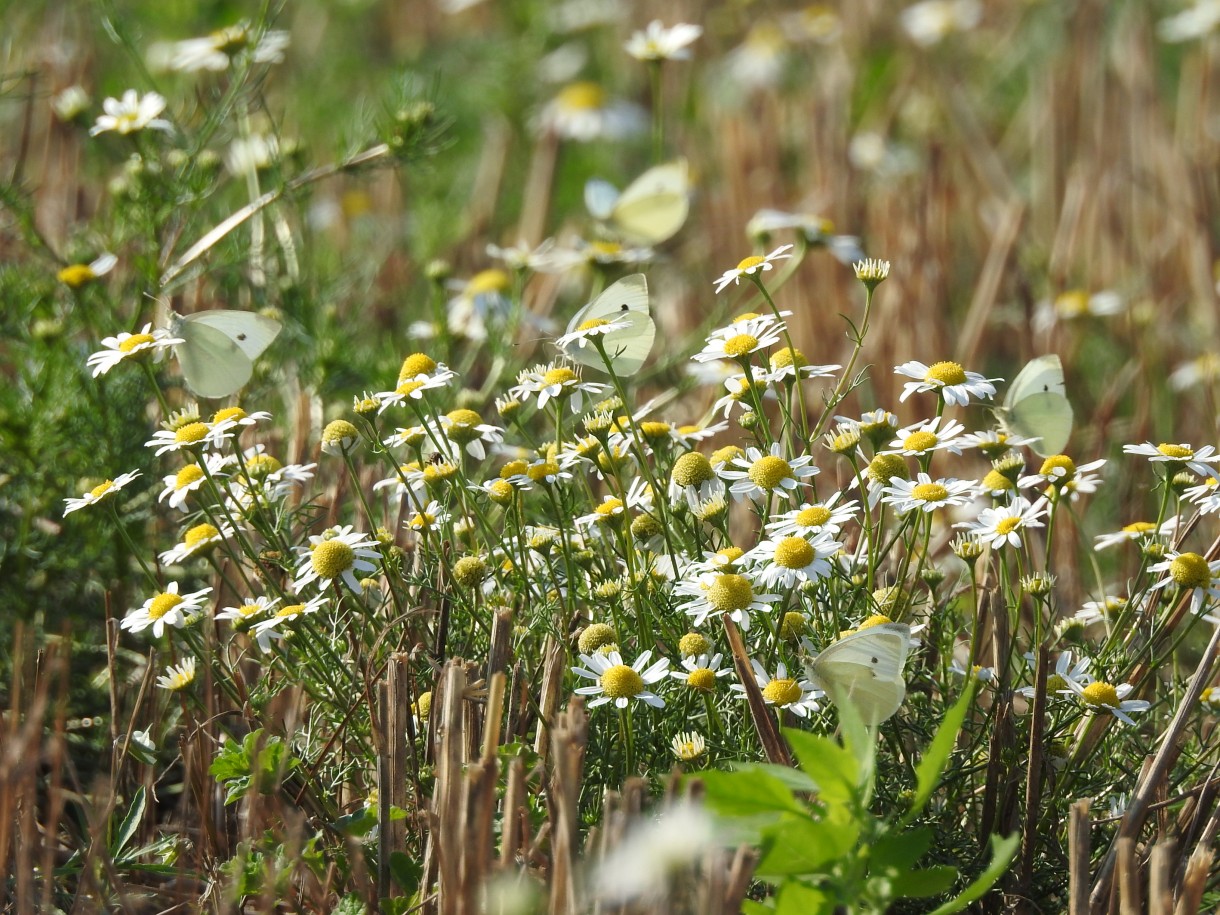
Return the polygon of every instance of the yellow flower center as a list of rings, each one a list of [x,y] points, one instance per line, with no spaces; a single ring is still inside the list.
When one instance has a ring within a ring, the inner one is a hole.
[[[63,268],[57,274],[59,281],[73,288],[79,288],[97,277],[89,265],[83,264],[74,264]]]
[[[1057,297],[1054,304],[1056,312],[1065,319],[1077,318],[1087,313],[1088,309],[1088,296],[1083,290],[1069,290]]]
[[[180,490],[188,487],[198,482],[204,478],[204,472],[200,466],[196,464],[190,464],[179,470],[175,477],[175,489]]]
[[[619,498],[609,497],[595,509],[596,514],[606,519],[612,516],[620,514],[623,509],[623,503]]]
[[[205,438],[209,430],[208,424],[200,422],[189,423],[179,428],[175,434],[175,440],[177,443],[188,444],[196,443]]]
[[[1167,457],[1182,460],[1188,460],[1194,457],[1194,451],[1188,447],[1176,444],[1168,443],[1162,443],[1157,445],[1157,450],[1163,455]]]
[[[426,512],[419,512],[412,516],[407,522],[408,526],[415,530],[422,531],[430,531],[437,522],[437,516]]]
[[[568,385],[578,380],[578,377],[572,369],[565,367],[556,367],[546,372],[543,377],[545,384],[549,385]]]
[[[716,611],[723,612],[747,609],[753,600],[753,590],[749,579],[741,574],[718,574],[714,581],[709,587],[706,595],[708,602]]]
[[[915,486],[912,491],[912,498],[925,503],[935,502],[947,498],[948,494],[948,490],[943,486],[937,483],[923,483]]]
[[[1069,480],[1075,475],[1076,466],[1073,460],[1065,454],[1050,456],[1044,461],[1039,471],[1039,475],[1051,477],[1058,468],[1064,471],[1063,475],[1057,478],[1061,481]]]
[[[809,507],[801,510],[795,515],[795,520],[798,525],[806,527],[815,527],[820,526],[828,522],[832,516],[832,512],[828,508],[819,505]]]
[[[619,254],[623,251],[623,246],[617,242],[601,240],[603,241],[594,241],[589,244],[590,251],[596,256],[605,256],[612,257]]]
[[[803,538],[794,536],[785,538],[777,544],[774,556],[775,563],[782,567],[792,569],[801,569],[807,567],[815,558],[815,549]]]
[[[587,627],[581,634],[578,641],[578,646],[581,652],[588,654],[607,644],[614,643],[617,638],[613,628],[607,624],[601,623],[594,623]]]
[[[140,346],[150,344],[154,342],[154,337],[150,334],[141,333],[134,334],[119,343],[117,348],[124,353],[129,353]]]
[[[691,688],[703,691],[711,691],[714,686],[716,678],[715,674],[712,670],[705,668],[697,668],[690,673],[687,679],[687,683]]]
[[[323,541],[313,547],[311,561],[314,570],[324,579],[333,579],[353,566],[355,559],[355,553],[351,546],[341,540],[332,539]]]
[[[737,391],[730,393],[730,397],[735,401],[739,402],[748,400],[755,385],[749,380],[743,378],[739,380],[739,387]],[[760,384],[759,387],[765,387],[765,385]],[[736,446],[727,446],[731,448]]]
[[[239,407],[233,407],[223,408],[215,413],[212,418],[213,425],[230,420],[239,420],[244,418],[248,415],[245,410]]]
[[[260,604],[256,602],[252,603],[247,603],[242,605],[237,608],[238,615],[243,619],[247,619],[259,614],[265,608]]]
[[[736,269],[739,271],[748,273],[756,269],[761,265],[765,263],[765,257],[754,255],[746,258],[739,262]]]
[[[108,493],[114,488],[114,484],[113,480],[107,480],[91,489],[89,495],[96,499],[100,498]]]
[[[759,341],[755,336],[748,334],[739,334],[725,340],[723,346],[725,354],[734,358],[739,358],[753,352],[759,345]]]
[[[527,472],[527,476],[534,482],[545,482],[548,477],[558,474],[560,471],[558,464],[551,462],[540,462],[540,463],[530,466]]]
[[[693,632],[689,632],[682,636],[679,642],[679,648],[680,654],[684,657],[690,657],[706,653],[710,650],[711,645],[708,639],[700,633]]]
[[[558,100],[559,105],[570,110],[586,111],[599,109],[603,107],[606,99],[604,90],[594,82],[582,81],[568,85],[559,93]]]
[[[605,319],[595,318],[586,321],[580,324],[577,329],[579,331],[587,331],[606,326],[610,324],[611,322]]]
[[[753,463],[748,472],[749,479],[762,489],[768,491],[773,490],[785,480],[792,479],[794,475],[791,466],[786,460],[774,455],[768,455],[760,458]]]
[[[184,536],[184,544],[189,548],[193,548],[219,537],[220,533],[218,529],[213,525],[208,523],[203,523],[189,529]]]
[[[799,367],[807,364],[806,360],[802,352],[798,349],[794,350],[785,346],[772,354],[770,358],[770,365],[773,370],[787,367],[795,365]]]
[[[335,444],[356,439],[359,434],[355,426],[347,420],[334,420],[324,428],[321,438],[324,443]]]
[[[637,428],[643,437],[651,441],[664,438],[669,435],[671,428],[670,424],[662,421],[646,421],[638,424]]]
[[[494,502],[501,505],[505,505],[512,500],[514,492],[513,486],[503,479],[492,481],[487,488],[489,498]]]
[[[156,620],[160,619],[170,612],[179,604],[183,602],[183,598],[179,595],[175,593],[165,592],[157,595],[151,600],[148,611],[149,619]]]
[[[294,617],[302,613],[305,608],[305,604],[293,604],[281,607],[275,614],[276,618],[281,619],[285,619]]]
[[[858,626],[856,632],[877,626],[893,622],[892,618],[883,614],[874,614],[867,618]],[[894,596],[901,596],[901,591],[897,588],[884,589]],[[880,593],[875,595],[875,597],[881,597]]]
[[[727,445],[713,452],[710,461],[712,464],[723,463],[727,464],[737,457],[741,457],[745,454],[744,450],[739,446],[735,445]]]
[[[1059,692],[1057,691],[1069,689],[1066,680],[1058,674],[1051,674],[1048,678],[1046,686],[1048,693]]]
[[[249,41],[249,34],[247,30],[239,26],[230,26],[214,32],[209,36],[217,50],[230,56],[246,47]]]
[[[903,458],[896,454],[878,454],[869,463],[868,474],[871,480],[878,483],[887,484],[892,478],[909,479],[909,471]]]
[[[468,409],[457,409],[446,414],[449,424],[446,430],[447,437],[459,444],[465,444],[478,438],[481,434],[477,428],[482,422],[481,416],[475,411]]]
[[[783,640],[791,640],[795,639],[804,633],[807,628],[807,622],[805,617],[801,613],[794,611],[785,612],[780,628],[780,635]]]
[[[967,376],[961,365],[950,361],[942,361],[930,366],[925,377],[926,380],[939,382],[942,386],[958,385],[966,382]]]
[[[774,679],[763,688],[762,693],[765,700],[775,705],[786,706],[800,700],[803,692],[795,679],[786,678],[784,679]]]
[[[527,473],[528,465],[524,460],[514,460],[506,463],[501,469],[499,474],[501,479],[507,479],[510,477]]]
[[[735,546],[730,546],[718,550],[715,555],[716,559],[716,564],[723,567],[730,567],[740,560],[744,554],[744,550]]]
[[[996,524],[996,531],[998,534],[1005,535],[1010,533],[1020,527],[1021,522],[1021,518],[1017,517],[1011,517],[1003,519]]]
[[[248,459],[246,463],[247,471],[250,476],[256,478],[263,478],[283,468],[281,462],[273,456],[264,454],[258,454]]]
[[[399,382],[423,374],[428,375],[437,369],[438,365],[432,358],[422,353],[415,353],[408,356],[402,364],[398,378]]]
[[[989,492],[1004,491],[1012,491],[1015,487],[1013,482],[1003,474],[998,471],[993,469],[986,474],[982,482],[983,489]]]
[[[692,486],[696,487],[714,479],[714,473],[710,462],[706,456],[699,452],[689,452],[678,458],[674,463],[671,475],[671,479],[675,485],[682,487]]]
[[[627,665],[619,664],[611,667],[602,674],[599,682],[605,694],[615,699],[622,698],[629,698],[637,695],[644,690],[644,683],[639,673]]]
[[[464,290],[466,295],[473,296],[507,290],[511,284],[511,278],[506,272],[493,268],[482,271],[469,280]]]
[[[938,437],[933,433],[925,431],[918,431],[906,437],[903,442],[904,450],[915,452],[924,452],[935,447],[938,443]]]
[[[414,380],[406,380],[399,383],[395,389],[395,393],[402,396],[409,396],[425,386],[425,382]]]
[[[1084,688],[1082,697],[1086,704],[1097,707],[1104,706],[1116,708],[1121,704],[1116,689],[1113,685],[1100,681],[1095,681]]]
[[[1124,526],[1121,532],[1133,534],[1145,534],[1155,531],[1156,525],[1151,522],[1143,521],[1138,521]]]
[[[1208,563],[1204,557],[1196,553],[1186,551],[1171,561],[1169,570],[1172,580],[1183,589],[1205,588],[1210,584],[1212,576]]]

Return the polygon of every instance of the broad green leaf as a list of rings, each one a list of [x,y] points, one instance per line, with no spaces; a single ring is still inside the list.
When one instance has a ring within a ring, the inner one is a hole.
[[[423,874],[422,863],[399,851],[395,851],[390,853],[389,864],[389,870],[393,879],[404,892],[408,894],[414,893]]]
[[[967,677],[967,684],[958,700],[947,712],[931,743],[925,752],[916,769],[917,785],[910,809],[900,821],[904,825],[911,822],[923,809],[937,786],[954,747],[966,714],[972,706],[977,681]]]
[[[761,772],[708,772],[700,773],[699,777],[706,789],[705,801],[709,809],[726,816],[743,816],[775,811],[780,811],[804,814],[806,809],[795,799],[792,791],[779,779]]]
[[[803,771],[786,766],[764,763],[741,762],[733,764],[730,771],[748,773],[763,773],[778,780],[795,792],[807,793],[817,791],[818,787],[808,775]]]
[[[802,731],[785,730],[784,735],[798,758],[801,768],[816,783],[820,798],[828,802],[847,802],[856,796],[860,773],[858,762],[851,752],[831,739]]]
[[[949,890],[957,879],[959,869],[945,865],[910,871],[893,877],[891,886],[896,898],[920,898],[938,895]]]
[[[759,877],[777,877],[820,874],[825,870],[828,863],[838,859],[855,847],[858,831],[854,823],[843,823],[824,820],[816,821],[807,816],[784,815],[778,823],[768,829],[770,840],[755,870]]]
[[[933,834],[929,827],[919,827],[902,831],[894,830],[886,833],[877,839],[870,848],[870,869],[877,872],[891,868],[900,871],[910,870],[931,845]]]
[[[789,881],[782,886],[777,894],[774,911],[779,915],[830,915],[836,911],[836,902],[832,895],[821,889],[795,881]]]
[[[338,904],[332,911],[332,915],[367,915],[367,909],[362,899],[358,896],[354,894],[348,894],[342,898]]]
[[[933,911],[930,915],[950,915],[963,910],[971,903],[983,897],[1007,870],[1020,845],[1020,833],[1015,833],[1005,839],[995,835],[991,835],[992,859],[986,870],[958,896]]]
[[[130,806],[109,849],[111,858],[117,858],[121,856],[125,847],[131,840],[137,830],[143,818],[147,801],[146,790],[142,785],[135,793]]]

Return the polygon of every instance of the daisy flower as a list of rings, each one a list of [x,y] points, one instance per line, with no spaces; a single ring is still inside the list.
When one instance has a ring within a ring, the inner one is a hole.
[[[229,504],[242,509],[248,508],[257,499],[265,504],[279,502],[297,488],[312,480],[317,463],[283,465],[275,456],[265,453],[265,446],[260,444],[244,452],[240,462],[243,469],[234,474],[228,487]]]
[[[1169,478],[1184,469],[1205,479],[1215,474],[1214,464],[1220,461],[1220,455],[1213,446],[1207,445],[1196,450],[1186,443],[1177,444],[1165,443],[1154,445],[1150,442],[1139,445],[1124,445],[1123,453],[1148,457],[1151,462],[1164,464],[1165,475]]]
[[[1071,619],[1083,626],[1087,626],[1098,622],[1109,622],[1117,617],[1128,605],[1128,599],[1122,596],[1106,595],[1100,600],[1083,602],[1081,610]]]
[[[559,349],[569,352],[574,348],[583,349],[587,346],[595,346],[592,339],[598,336],[602,336],[632,327],[636,319],[634,313],[626,312],[614,319],[596,318],[585,322],[573,330],[558,337],[554,343]]]
[[[173,130],[169,121],[156,117],[166,108],[166,99],[153,91],[140,97],[135,89],[129,89],[124,92],[122,99],[108,98],[103,101],[103,109],[105,113],[97,118],[95,125],[90,131],[91,136],[113,131],[122,135],[127,135],[147,129],[155,129],[169,132]]]
[[[559,138],[584,142],[622,139],[642,132],[647,124],[645,113],[640,107],[629,102],[609,98],[601,86],[588,80],[568,84],[542,110],[537,121],[538,128]]]
[[[446,284],[457,292],[456,296],[450,299],[446,308],[446,322],[450,334],[476,342],[487,340],[489,324],[501,324],[512,309],[510,294],[512,289],[512,277],[505,271],[495,268],[480,271],[468,280],[453,280]]]
[[[721,478],[731,482],[730,490],[737,499],[748,498],[762,500],[772,495],[787,499],[803,484],[819,472],[810,455],[801,455],[790,460],[780,457],[781,447],[779,443],[772,443],[768,454],[753,447],[748,448],[744,456],[734,457],[726,467],[720,468],[718,472]]]
[[[1102,291],[1092,294],[1080,289],[1064,291],[1052,300],[1042,300],[1035,308],[1032,323],[1033,330],[1038,333],[1046,333],[1053,329],[1056,323],[1077,320],[1088,317],[1106,317],[1121,313],[1125,307],[1125,301],[1114,291]]]
[[[691,56],[689,46],[702,35],[703,30],[701,26],[681,22],[667,29],[659,20],[652,20],[644,30],[635,32],[624,45],[625,52],[636,59],[643,61],[688,60]]]
[[[78,289],[112,271],[117,264],[117,257],[110,253],[104,253],[88,264],[78,263],[70,264],[61,269],[56,276],[58,280],[73,289]]]
[[[187,624],[188,615],[202,608],[206,596],[212,592],[211,587],[187,594],[179,594],[179,582],[171,582],[164,592],[159,592],[148,599],[138,608],[131,610],[120,623],[122,629],[136,633],[152,627],[154,637],[160,638],[167,627],[182,628]]]
[[[445,456],[451,459],[459,456],[463,452],[478,460],[484,459],[487,454],[486,445],[494,445],[503,441],[503,429],[483,422],[479,413],[473,410],[463,408],[451,411],[438,417],[434,427],[436,433],[434,438],[453,447],[443,449]],[[427,442],[432,443],[431,437]]]
[[[575,691],[578,695],[597,696],[587,705],[590,709],[613,701],[618,709],[626,709],[633,698],[655,708],[664,708],[665,701],[649,690],[648,686],[664,680],[668,674],[669,660],[664,657],[647,667],[652,655],[651,650],[644,650],[632,665],[626,665],[618,651],[611,651],[605,654],[580,654],[580,659],[586,666],[570,668],[578,676],[596,681],[595,685],[578,687]]]
[[[240,407],[233,406],[221,409],[215,412],[211,419],[209,436],[213,448],[220,449],[225,442],[237,438],[244,429],[255,427],[259,422],[271,420],[271,414],[265,410],[248,413]]]
[[[956,523],[954,528],[964,528],[968,535],[988,544],[994,549],[1000,549],[1006,545],[1019,549],[1022,545],[1022,533],[1025,529],[1044,526],[1041,520],[1047,509],[1047,502],[1043,497],[1032,503],[1019,495],[1006,505],[984,508],[975,521]]]
[[[784,310],[778,312],[778,317],[773,314],[762,314],[755,312],[745,312],[732,319],[728,324],[715,329],[708,335],[709,339],[716,337],[728,338],[743,333],[757,334],[774,329],[785,330],[787,325],[781,320],[792,315],[792,311]]]
[[[913,382],[907,382],[899,399],[902,403],[915,392],[935,392],[949,405],[967,406],[972,398],[979,400],[994,398],[996,391],[993,381],[998,379],[988,379],[980,374],[966,371],[958,363],[943,361],[930,366],[918,361],[910,361],[895,367],[895,374],[917,379]]]
[[[778,515],[766,525],[766,532],[774,537],[781,536],[809,536],[824,533],[836,535],[848,521],[853,520],[859,508],[859,503],[854,500],[846,502],[841,505],[837,504],[844,494],[837,490],[829,499],[816,503],[803,503],[800,507]]]
[[[195,555],[200,555],[234,536],[235,530],[231,523],[225,522],[219,528],[207,522],[194,526],[187,530],[181,542],[171,549],[159,554],[160,563],[167,565],[178,564]]]
[[[129,483],[140,475],[140,471],[131,471],[120,475],[113,479],[108,479],[87,491],[79,498],[65,498],[64,516],[102,501],[108,498],[122,489]]]
[[[866,258],[851,263],[857,278],[871,290],[889,277],[891,265],[889,261],[870,258]]]
[[[674,462],[671,471],[667,494],[671,503],[685,502],[692,511],[696,510],[700,503],[723,496],[725,492],[725,485],[716,474],[708,457],[700,452],[691,451],[678,457]]]
[[[1105,464],[1107,460],[1101,459],[1078,466],[1069,456],[1060,454],[1046,458],[1037,473],[1021,477],[1018,482],[1019,487],[1024,488],[1032,486],[1047,485],[1051,493],[1056,499],[1067,493],[1074,500],[1081,494],[1094,493],[1101,482],[1101,476],[1091,473]]]
[[[837,364],[815,365],[809,363],[801,350],[788,347],[783,347],[770,355],[768,360],[769,370],[764,375],[770,382],[793,381],[799,377],[810,378],[833,378],[834,372],[842,367]]]
[[[288,604],[281,607],[271,617],[256,622],[253,627],[252,634],[261,651],[265,653],[269,652],[272,639],[282,640],[290,636],[292,630],[284,626],[302,616],[314,614],[326,605],[326,598],[319,595],[303,603]]]
[[[961,455],[961,445],[954,439],[964,431],[964,426],[956,420],[947,420],[943,417],[937,417],[931,420],[899,430],[895,437],[884,450],[890,453],[921,457],[943,449]],[[940,428],[943,420],[944,427]]]
[[[745,555],[744,560],[753,564],[752,575],[760,584],[769,589],[791,589],[802,583],[815,581],[831,576],[834,566],[830,559],[842,549],[843,545],[833,539],[832,534],[818,534],[811,540],[801,536],[790,536],[777,539],[764,540]]]
[[[405,378],[400,378],[395,388],[391,391],[378,392],[373,395],[380,403],[379,414],[392,406],[404,405],[408,399],[422,401],[428,391],[443,389],[448,385],[449,381],[456,377],[456,373],[447,369],[430,373],[423,373]]]
[[[561,272],[576,263],[566,264],[561,257],[557,257],[556,244],[554,238],[547,238],[535,247],[530,245],[528,241],[519,238],[515,245],[503,247],[493,244],[487,244],[486,252],[489,257],[502,261],[510,270],[517,271],[529,270],[542,273]]]
[[[202,70],[217,72],[227,70],[238,55],[247,54],[254,63],[281,63],[284,58],[284,52],[289,43],[289,33],[270,29],[258,35],[249,23],[242,22],[218,30],[207,36],[154,46],[149,53],[150,63],[154,69],[163,69],[181,72],[197,72]]]
[[[157,678],[156,686],[172,691],[179,691],[192,683],[196,677],[197,663],[195,657],[187,657],[180,664],[167,667],[165,675]]]
[[[761,272],[771,270],[773,262],[779,259],[789,258],[793,255],[785,253],[794,246],[789,244],[780,246],[765,256],[754,255],[744,259],[734,268],[724,272],[715,285],[715,292],[720,293],[730,284],[738,285],[742,276],[754,278]]]
[[[316,581],[320,591],[325,591],[335,579],[340,579],[356,594],[361,594],[360,573],[371,573],[377,571],[381,557],[376,540],[354,530],[352,525],[330,527],[321,534],[308,537],[310,546],[297,548],[299,561],[294,587],[297,593]]]
[[[175,473],[163,477],[163,489],[157,500],[165,502],[170,506],[184,512],[188,510],[186,503],[189,496],[200,489],[207,481],[209,477],[216,478],[226,476],[226,468],[235,461],[233,457],[212,453],[203,455],[203,463],[189,463]]]
[[[1116,686],[1096,679],[1085,686],[1072,680],[1066,680],[1070,693],[1076,695],[1084,705],[1092,709],[1109,711],[1117,718],[1127,724],[1134,725],[1135,721],[1130,717],[1130,713],[1144,711],[1151,707],[1151,702],[1144,700],[1129,700],[1125,698],[1133,691],[1134,687],[1128,683],[1123,683]]]
[[[926,48],[937,44],[954,32],[964,32],[973,29],[981,19],[983,8],[979,0],[922,0],[903,10],[899,17],[902,28],[916,45]]]
[[[1096,536],[1094,550],[1099,551],[1124,543],[1137,542],[1149,540],[1156,538],[1171,538],[1174,534],[1180,521],[1179,516],[1175,516],[1158,525],[1152,522],[1140,521],[1131,523],[1116,532]]]
[[[555,261],[560,264],[564,264],[570,269],[586,265],[604,267],[616,265],[633,266],[649,263],[655,259],[656,255],[654,249],[646,246],[630,247],[616,240],[602,239],[589,240],[577,238],[573,249],[556,251]],[[608,212],[605,217],[598,218],[608,218]]]
[[[421,534],[433,532],[450,520],[450,515],[437,501],[432,500],[423,509],[412,514],[404,523],[404,527]]]
[[[979,665],[973,665],[969,673],[974,679],[983,684],[988,684],[993,682],[996,678],[996,673],[994,667],[986,667]],[[966,677],[968,673],[963,663],[957,658],[953,658],[949,670],[957,676]]]
[[[1214,513],[1220,511],[1220,482],[1215,475],[1209,477],[1201,484],[1186,488],[1183,494],[1187,500],[1196,506],[1201,514]]]
[[[755,398],[776,400],[777,395],[771,386],[768,373],[762,367],[750,365],[751,381],[743,375],[734,375],[724,379],[723,385],[728,393],[720,398],[713,404],[712,413],[720,413],[726,421],[736,405],[745,413],[755,410]]]
[[[90,355],[86,362],[87,367],[92,368],[92,376],[97,377],[107,373],[125,359],[135,359],[147,354],[152,356],[155,362],[164,358],[166,349],[184,342],[181,338],[174,337],[168,330],[161,328],[153,329],[151,324],[145,324],[142,330],[135,334],[124,332],[102,339],[104,349]]]
[[[145,443],[145,447],[156,448],[155,454],[159,456],[163,454],[184,451],[200,452],[206,448],[215,448],[216,446],[210,436],[211,430],[210,424],[200,421],[187,421],[156,432],[151,440]]]
[[[1197,614],[1201,612],[1207,602],[1220,598],[1220,559],[1208,562],[1205,557],[1193,552],[1170,552],[1165,560],[1149,567],[1149,573],[1167,572],[1166,577],[1152,585],[1150,590],[1176,585],[1180,593],[1189,593],[1191,597],[1191,611]]]
[[[927,473],[919,472],[915,481],[891,478],[889,485],[884,487],[882,501],[894,507],[897,512],[904,514],[917,509],[924,512],[931,512],[947,506],[965,506],[970,504],[977,492],[977,483],[949,478],[933,481]]]
[[[786,709],[801,718],[805,718],[821,709],[817,700],[825,695],[823,691],[815,687],[811,681],[789,676],[786,665],[782,662],[778,663],[775,677],[771,676],[759,661],[751,659],[751,664],[755,680],[767,704]],[[744,697],[746,692],[745,687],[739,683],[730,685],[730,689]]]
[[[684,657],[681,663],[684,671],[670,671],[669,676],[684,683],[693,690],[706,693],[711,692],[715,687],[716,680],[733,674],[732,666],[722,668],[723,655],[719,653],[710,656],[704,652],[699,655]]]
[[[1073,655],[1071,651],[1064,651],[1057,656],[1054,671],[1048,675],[1046,687],[1048,694],[1059,694],[1072,695],[1073,691],[1069,683],[1073,683],[1083,688],[1093,681],[1093,677],[1087,672],[1091,664],[1091,659],[1083,657],[1073,663]],[[1014,691],[1030,700],[1035,699],[1035,687],[1032,685],[1019,688]],[[1035,660],[1033,654],[1026,654],[1026,659],[1032,666]]]
[[[536,366],[518,373],[517,384],[508,391],[511,396],[522,402],[528,402],[532,397],[536,399],[538,409],[543,409],[552,398],[558,401],[568,400],[572,413],[580,413],[583,409],[583,395],[588,394],[594,397],[601,397],[610,389],[607,385],[584,381],[571,367],[550,364]]]
[[[748,632],[750,627],[750,611],[769,612],[773,604],[781,600],[780,595],[757,593],[752,582],[747,576],[733,572],[706,572],[694,578],[686,578],[678,582],[674,589],[675,596],[691,598],[678,608],[693,618],[693,624],[698,627],[713,613],[726,614],[744,631]]]
[[[1176,391],[1184,390],[1197,385],[1214,383],[1220,376],[1220,353],[1209,352],[1201,355],[1194,359],[1180,365],[1170,374],[1169,379],[1170,386]],[[1220,4],[1217,4],[1217,10],[1220,11]]]
[[[707,749],[705,739],[697,732],[691,731],[689,732],[679,732],[672,740],[670,746],[676,758],[683,762],[692,762],[703,756]],[[1220,690],[1216,690],[1217,698],[1220,699]]]
[[[751,322],[736,328],[739,332],[729,336],[720,336],[718,331],[713,333],[707,340],[703,349],[691,358],[698,363],[719,360],[743,361],[753,354],[769,348],[779,342],[782,338],[781,329],[773,324],[769,325],[759,322]]]
[[[964,434],[958,437],[957,444],[959,448],[976,448],[987,458],[994,461],[1002,457],[1010,451],[1036,443],[1039,439],[1019,436],[1013,433],[1000,430],[987,430]]]
[[[240,631],[246,630],[271,612],[280,601],[278,598],[272,599],[265,596],[259,596],[236,605],[220,609],[215,615],[216,620],[229,622],[235,630]]]

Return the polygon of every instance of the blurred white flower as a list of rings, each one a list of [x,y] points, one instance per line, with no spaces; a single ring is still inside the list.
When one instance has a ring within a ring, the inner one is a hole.
[[[903,10],[900,16],[901,25],[911,40],[921,47],[930,47],[940,42],[951,33],[969,31],[979,24],[982,14],[982,5],[976,0],[923,0]]]
[[[653,20],[644,30],[635,32],[624,46],[627,53],[638,60],[647,61],[672,60],[688,60],[692,56],[688,46],[699,38],[703,31],[701,26],[681,22],[667,29],[659,20]]]

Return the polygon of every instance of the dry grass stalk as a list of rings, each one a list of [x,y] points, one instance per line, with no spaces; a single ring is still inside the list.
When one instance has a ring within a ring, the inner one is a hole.
[[[1089,801],[1085,799],[1074,803],[1070,809],[1068,839],[1070,871],[1069,896],[1069,915],[1088,915],[1089,911],[1088,894],[1089,886],[1088,878],[1091,846],[1090,833]]]

